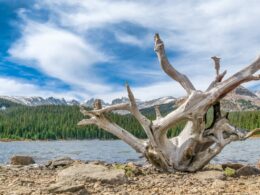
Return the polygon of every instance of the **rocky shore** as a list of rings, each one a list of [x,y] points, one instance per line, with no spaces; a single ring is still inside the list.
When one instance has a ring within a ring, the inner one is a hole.
[[[133,163],[123,164],[108,164],[100,162],[89,162],[77,161],[67,158],[64,158],[51,161],[41,166],[35,164],[25,165],[18,165],[20,161],[11,161],[13,164],[0,166],[0,195],[24,194],[32,195],[45,194],[68,194],[74,195],[97,194],[119,194],[123,195],[132,194],[155,194],[224,194],[259,194],[260,184],[260,180],[259,169],[254,167],[235,164],[217,165],[210,165],[206,167],[201,171],[196,173],[183,173],[179,172],[173,173],[164,173],[154,169],[148,165],[144,166],[138,166]]]

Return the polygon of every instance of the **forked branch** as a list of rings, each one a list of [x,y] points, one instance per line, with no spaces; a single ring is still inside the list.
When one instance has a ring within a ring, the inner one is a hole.
[[[158,120],[158,119],[162,118],[162,116],[160,110],[160,106],[158,105],[156,105],[155,108],[156,119]]]
[[[217,83],[221,82],[225,75],[226,75],[227,71],[225,70],[223,73],[219,74],[220,70],[220,60],[221,58],[214,56],[210,58],[213,59],[215,67],[216,72],[216,76],[215,80],[211,83],[206,91],[208,91],[214,87]]]
[[[226,94],[233,90],[240,85],[246,82],[258,80],[260,80],[260,76],[258,75],[254,75],[256,72],[260,70],[260,57],[258,57],[254,62],[245,68],[235,74],[224,81],[223,81],[210,90],[211,92],[211,94],[215,96],[214,99],[219,99],[223,98]]]
[[[100,128],[104,129],[110,133],[114,135],[124,141],[136,150],[137,152],[144,153],[145,149],[145,143],[139,139],[137,138],[126,130],[119,126],[115,123],[110,120],[105,114],[105,113],[110,112],[116,110],[130,110],[130,108],[129,104],[122,104],[109,106],[103,109],[101,103],[100,105],[100,100],[96,100],[94,103],[94,110],[90,111],[85,110],[85,108],[81,106],[80,110],[85,116],[89,116],[91,118],[81,120],[81,121],[77,124],[81,126],[85,125],[89,125],[93,124],[98,126]]]

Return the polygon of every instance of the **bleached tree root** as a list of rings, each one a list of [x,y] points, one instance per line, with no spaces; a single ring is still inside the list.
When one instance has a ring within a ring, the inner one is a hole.
[[[196,89],[186,75],[179,73],[169,62],[166,55],[163,42],[157,33],[155,36],[155,50],[162,68],[165,73],[180,84],[187,91],[187,96],[183,98],[178,108],[163,117],[160,113],[158,106],[155,108],[156,116],[156,120],[150,120],[141,113],[138,108],[133,94],[129,86],[126,85],[129,101],[129,103],[114,105],[102,108],[100,100],[96,100],[93,110],[87,111],[82,106],[81,111],[87,118],[79,122],[78,125],[87,125],[94,124],[118,137],[128,144],[138,152],[143,154],[147,159],[151,163],[159,169],[171,172],[176,171],[184,171],[193,172],[202,168],[228,144],[233,141],[240,140],[244,140],[256,133],[260,132],[259,128],[250,132],[237,128],[230,124],[227,116],[222,116],[219,101],[228,93],[243,83],[260,79],[260,75],[254,75],[260,68],[260,59],[259,57],[251,64],[227,79],[223,81],[226,71],[220,74],[220,58],[216,57],[211,57],[214,61],[216,72],[216,77],[205,92],[200,91]],[[106,114],[115,110],[127,110],[139,121],[147,136],[147,141],[140,140],[127,131],[110,120]],[[179,135],[171,139],[167,138],[167,131],[177,123],[184,120],[187,121],[185,127]],[[207,112],[212,106],[214,114],[212,125],[206,128]]]

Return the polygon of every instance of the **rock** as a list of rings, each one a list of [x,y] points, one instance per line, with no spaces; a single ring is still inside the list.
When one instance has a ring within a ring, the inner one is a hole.
[[[14,156],[10,159],[10,163],[13,165],[27,165],[34,164],[35,162],[33,158],[29,156]]]
[[[99,187],[100,185],[100,183],[99,182],[95,182],[94,186],[93,186],[95,189]]]
[[[218,170],[222,171],[222,166],[218,164],[210,164],[206,165],[203,169],[204,170]]]
[[[53,169],[57,168],[58,167],[63,167],[71,165],[74,161],[74,160],[68,157],[63,157],[61,158],[60,158],[50,161],[46,164],[46,167]]]
[[[81,193],[84,189],[86,191],[84,186],[83,184],[73,185],[69,185],[65,183],[61,182],[62,183],[56,183],[50,186],[47,190],[48,192],[55,193],[64,193],[71,192],[76,193],[74,192],[81,191]],[[85,194],[87,194],[86,192]]]
[[[237,170],[243,167],[244,165],[236,163],[225,163],[227,164],[223,164],[221,165],[223,170],[224,170],[228,167],[232,169]]]
[[[133,162],[130,162],[125,165],[123,165],[122,169],[126,170],[125,171],[126,176],[130,177],[137,176],[143,174],[142,169],[141,171],[140,167],[136,166]]]
[[[222,176],[224,174],[220,171],[214,170],[206,170],[208,171],[204,171],[198,172],[193,175],[194,177],[195,178],[201,181],[206,180],[215,180]],[[188,180],[191,178],[187,178]]]
[[[226,184],[226,182],[221,180],[216,180],[212,183],[212,187],[215,188],[225,188]]]
[[[57,176],[57,180],[60,181],[64,181],[68,180],[71,181],[75,180],[80,181],[84,181],[88,180],[99,181],[113,184],[118,183],[123,183],[127,180],[123,169],[110,169],[103,165],[88,164],[80,163],[74,163],[73,165],[58,172]]]
[[[227,181],[227,176],[224,174],[221,175],[216,178],[219,180],[225,181],[226,179]]]
[[[256,175],[260,174],[260,170],[255,167],[251,166],[243,166],[243,167],[237,170],[236,173],[237,176],[245,176]]]
[[[98,165],[104,165],[108,164],[104,161],[98,160],[94,160],[96,161],[90,161],[86,163],[88,163]]]
[[[86,189],[84,189],[80,190],[77,194],[78,195],[88,195],[89,194]],[[75,192],[74,194],[76,195]]]

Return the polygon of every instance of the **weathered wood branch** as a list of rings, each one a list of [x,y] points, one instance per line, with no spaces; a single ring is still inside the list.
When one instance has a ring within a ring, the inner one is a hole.
[[[245,68],[235,74],[224,81],[223,81],[210,90],[212,95],[215,96],[214,100],[223,98],[226,94],[233,90],[240,85],[246,82],[257,80],[259,80],[259,75],[254,75],[256,72],[260,70],[260,57],[258,57],[254,62]]]
[[[110,111],[122,109],[128,109],[128,108],[127,104],[121,104],[120,106],[118,105],[113,105],[106,108],[99,107],[97,108],[101,108],[98,110],[88,111],[81,107],[81,112],[85,115],[90,116],[92,117],[88,119],[84,119],[77,123],[81,126],[85,125],[89,125],[93,124],[98,126],[100,128],[104,129],[110,133],[116,136],[127,143],[128,144],[132,147],[138,152],[143,153],[145,152],[145,142],[137,138],[130,133],[126,130],[119,126],[115,123],[109,120],[104,114]]]
[[[216,73],[216,77],[214,81],[210,84],[206,91],[208,91],[214,87],[217,83],[221,82],[225,75],[226,75],[227,71],[225,70],[223,73],[219,74],[220,70],[220,59],[222,59],[215,56],[212,56],[214,57],[210,57],[213,59],[215,67]]]
[[[249,132],[245,135],[243,139],[248,139],[248,138],[253,136],[254,135],[258,133],[260,133],[260,128],[257,128]]]
[[[215,64],[216,75],[218,76],[219,75],[220,67],[220,60],[221,58],[214,56],[210,58],[214,59],[213,60]]]
[[[182,87],[186,90],[189,95],[193,89],[194,90],[196,89],[186,75],[182,74],[175,69],[169,62],[165,52],[164,45],[164,44],[161,39],[160,40],[159,34],[155,34],[154,40],[155,38],[155,44],[154,49],[157,54],[158,58],[162,68],[166,74],[181,84]]]
[[[158,120],[159,119],[162,117],[160,110],[160,106],[158,105],[156,105],[155,108],[156,119]]]
[[[96,110],[88,111],[88,114],[99,115],[106,113],[107,113],[118,110],[126,110],[130,111],[130,107],[129,103],[121,103],[123,104],[118,104],[110,106],[104,107],[106,108],[101,108]]]
[[[128,93],[128,97],[130,102],[130,111],[133,115],[138,121],[141,125],[150,141],[152,144],[153,146],[155,142],[154,140],[153,133],[151,128],[152,122],[141,113],[138,108],[133,94],[128,84],[126,84],[126,88]]]
[[[148,137],[151,132],[150,133],[150,129],[151,121],[142,114],[141,113],[138,108],[133,94],[128,84],[126,86],[128,94],[128,96],[130,103],[130,110],[131,112],[134,116],[139,122],[141,124],[147,135]]]
[[[216,76],[215,80],[214,80],[206,91],[207,91],[214,87],[216,84],[221,82],[226,73],[226,71],[225,71],[221,74],[219,74],[220,70],[220,60],[221,58],[214,56],[210,58],[212,58],[214,62],[216,72]],[[218,101],[214,104],[213,105],[213,120],[209,128],[209,129],[213,127],[216,122],[220,119],[221,119],[221,105],[219,101]],[[207,112],[205,115],[205,119],[207,119]]]
[[[217,75],[215,79],[209,86],[206,91],[208,91],[214,87],[219,81],[220,83],[226,74],[228,72],[225,70],[224,72],[219,75]]]

